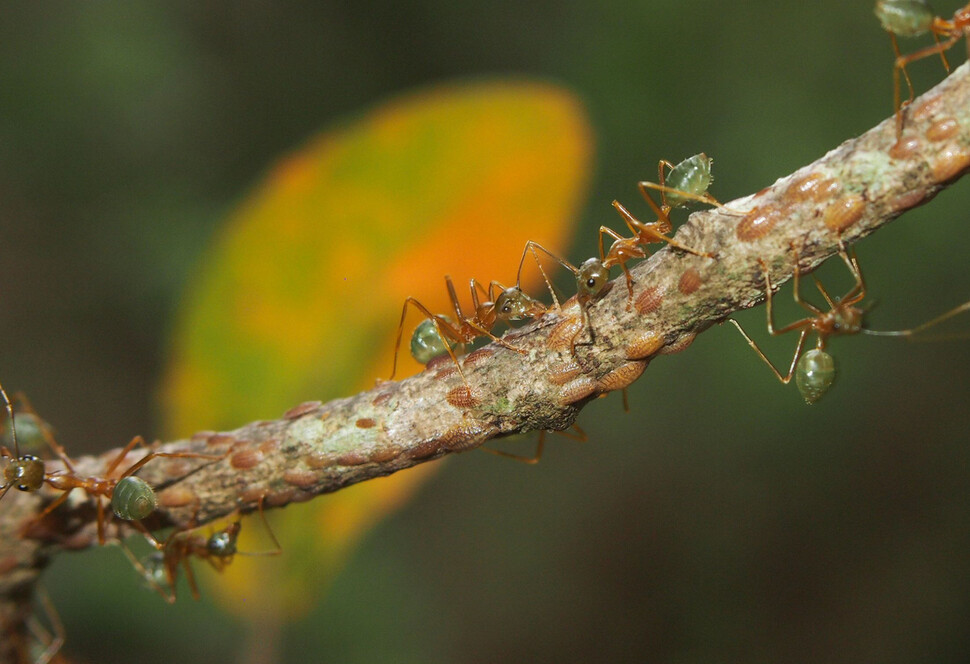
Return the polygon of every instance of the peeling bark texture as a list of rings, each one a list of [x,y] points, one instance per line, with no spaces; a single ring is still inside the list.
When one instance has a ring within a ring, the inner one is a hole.
[[[907,108],[903,138],[897,142],[893,117],[758,193],[713,209],[694,213],[676,235],[681,243],[716,254],[714,260],[665,248],[631,269],[635,287],[631,298],[622,275],[588,311],[591,326],[586,326],[575,298],[529,325],[508,333],[504,340],[516,350],[493,344],[466,356],[461,364],[466,383],[449,358],[435,360],[423,373],[399,382],[384,382],[367,392],[327,403],[307,402],[271,421],[255,422],[229,432],[201,432],[188,439],[159,446],[160,451],[223,454],[221,461],[161,458],[152,460],[138,474],[159,489],[159,510],[144,524],[150,528],[203,524],[238,510],[252,511],[263,498],[267,508],[281,507],[453,453],[472,449],[493,438],[535,430],[568,428],[584,404],[609,391],[622,389],[637,379],[655,356],[683,351],[699,332],[764,299],[764,284],[758,260],[764,260],[777,284],[793,276],[795,247],[805,272],[837,252],[840,241],[851,244],[909,209],[926,202],[970,169],[970,70],[966,64]],[[40,573],[53,553],[98,545],[94,502],[81,489],[40,523],[31,521],[57,494],[47,486],[36,494],[9,491],[0,508],[0,662],[16,661],[16,634],[22,633],[29,600]],[[103,473],[118,451],[77,460],[78,473],[93,476]],[[106,529],[109,540],[132,534],[131,526],[111,518]],[[63,468],[50,461],[48,471]]]

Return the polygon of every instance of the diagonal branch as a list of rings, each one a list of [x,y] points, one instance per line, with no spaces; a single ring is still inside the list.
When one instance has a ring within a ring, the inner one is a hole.
[[[252,423],[231,432],[203,432],[158,448],[167,452],[226,453],[220,462],[156,458],[138,474],[159,489],[160,508],[146,524],[150,528],[205,523],[239,509],[252,510],[263,497],[267,507],[280,507],[453,453],[472,449],[492,438],[535,430],[567,428],[585,404],[603,393],[624,388],[638,378],[655,356],[683,351],[700,332],[764,298],[758,259],[764,260],[778,284],[791,276],[794,268],[792,246],[798,246],[803,271],[812,268],[837,251],[839,242],[853,243],[908,210],[926,202],[970,169],[970,69],[966,64],[907,109],[904,136],[897,142],[892,118],[756,194],[730,202],[724,208],[694,213],[677,235],[681,243],[716,254],[710,259],[664,249],[631,270],[636,285],[631,299],[622,277],[589,309],[590,331],[574,299],[530,325],[508,333],[505,339],[523,353],[492,344],[467,355],[462,362],[466,385],[447,356],[420,374],[399,382],[383,382],[370,391],[327,403],[309,402],[291,409],[278,420]],[[24,527],[57,494],[46,488],[38,494],[9,493],[0,506],[0,626],[17,626],[23,621],[23,605],[49,555],[59,549],[79,550],[97,544],[95,513],[83,490],[22,536]],[[77,460],[79,473],[102,473],[117,451]],[[122,537],[132,529],[114,520],[108,533]]]

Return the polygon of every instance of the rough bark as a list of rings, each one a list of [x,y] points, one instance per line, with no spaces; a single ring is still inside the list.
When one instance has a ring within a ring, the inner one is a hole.
[[[907,109],[903,138],[897,141],[893,117],[757,193],[693,215],[676,234],[679,242],[716,254],[713,260],[665,248],[631,269],[635,286],[631,298],[622,274],[612,284],[608,293],[590,306],[588,327],[575,300],[504,337],[521,353],[494,343],[465,357],[461,364],[466,383],[447,356],[416,376],[343,399],[300,404],[274,421],[255,422],[229,432],[201,432],[188,439],[161,445],[159,451],[224,454],[220,461],[157,458],[137,473],[159,489],[160,508],[145,524],[151,528],[205,523],[239,509],[252,511],[262,497],[267,508],[276,508],[475,447],[492,438],[535,430],[568,428],[584,404],[607,392],[627,387],[656,356],[683,351],[698,333],[765,298],[759,259],[767,264],[776,284],[792,277],[795,247],[805,272],[837,252],[840,242],[851,244],[909,209],[923,204],[970,169],[970,70],[966,64]],[[82,490],[38,524],[32,520],[58,494],[47,487],[38,493],[9,492],[0,509],[0,662],[15,661],[16,634],[23,632],[32,591],[51,554],[97,545],[96,510]],[[117,455],[118,450],[76,460],[79,474],[98,476]],[[107,528],[110,539],[131,534],[131,526],[112,518]],[[49,462],[49,472],[64,468],[59,462]],[[145,452],[133,452],[123,469]]]

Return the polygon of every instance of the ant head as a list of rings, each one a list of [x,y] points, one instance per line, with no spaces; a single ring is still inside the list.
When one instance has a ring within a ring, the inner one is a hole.
[[[24,456],[11,459],[3,471],[4,483],[7,487],[12,486],[23,492],[37,491],[43,485],[45,468],[44,462],[34,455],[24,455]]]
[[[239,522],[234,522],[222,530],[212,534],[207,541],[206,546],[207,550],[213,555],[219,557],[229,557],[234,555],[237,551],[236,545],[241,526]]]
[[[835,312],[833,327],[834,332],[841,334],[857,334],[862,331],[864,320],[865,310],[859,307],[851,306],[846,307],[838,307]]]
[[[587,302],[602,295],[609,281],[609,269],[605,267],[602,261],[597,258],[590,258],[583,263],[577,271],[578,299],[580,303]]]
[[[515,321],[538,316],[545,312],[546,307],[536,300],[525,294],[518,286],[506,289],[497,297],[494,305],[497,319],[502,320],[511,320]]]

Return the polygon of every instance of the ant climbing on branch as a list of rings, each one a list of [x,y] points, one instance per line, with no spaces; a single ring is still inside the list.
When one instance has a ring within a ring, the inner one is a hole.
[[[416,329],[412,336],[411,351],[416,360],[425,363],[446,351],[450,355],[463,381],[468,384],[454,349],[470,343],[480,337],[486,336],[496,343],[516,352],[525,352],[496,336],[491,331],[499,321],[515,321],[540,316],[548,308],[522,291],[518,278],[514,287],[509,288],[493,280],[487,288],[474,278],[470,280],[470,290],[474,315],[466,316],[462,309],[456,290],[450,276],[445,276],[446,285],[456,320],[445,315],[433,313],[415,298],[410,296],[405,300],[397,333],[391,379],[396,375],[397,360],[409,304],[428,316]]]
[[[47,472],[45,462],[37,456],[19,453],[14,409],[1,385],[0,392],[7,412],[14,449],[13,454],[5,447],[0,447],[0,455],[9,459],[3,473],[4,483],[0,489],[0,500],[13,487],[26,492],[36,492],[45,484],[62,493],[28,524],[38,523],[65,502],[75,489],[83,489],[96,503],[99,545],[105,545],[105,528],[109,516],[105,511],[104,500],[108,501],[115,516],[130,521],[150,537],[150,533],[139,523],[157,508],[157,498],[153,488],[144,480],[133,474],[155,458],[191,458],[217,461],[226,457],[231,450],[219,455],[184,452],[156,452],[149,447],[141,436],[135,436],[108,465],[104,477],[90,477],[79,475],[65,449],[56,441],[47,428],[39,429],[46,443],[65,466],[65,470]],[[127,456],[137,446],[145,446],[150,452],[115,476]]]
[[[199,532],[200,528],[191,527],[174,531],[162,544],[153,539],[149,540],[158,550],[140,562],[126,546],[122,545],[126,554],[147,583],[169,603],[176,602],[178,573],[181,564],[194,599],[199,601],[200,595],[191,564],[191,558],[202,559],[218,572],[222,572],[232,561],[235,555],[256,556],[273,556],[282,554],[282,548],[264,514],[262,497],[258,505],[259,516],[274,545],[274,549],[260,552],[238,552],[237,542],[241,529],[241,521],[238,517],[223,528],[206,536]]]
[[[665,160],[660,160],[658,168],[660,184],[645,181],[638,183],[638,189],[658,220],[646,223],[640,221],[624,206],[615,199],[612,204],[634,236],[625,239],[617,231],[601,225],[598,232],[598,241],[600,261],[608,269],[618,264],[625,273],[629,296],[628,309],[631,305],[633,294],[633,279],[626,264],[629,260],[647,257],[645,244],[664,243],[690,254],[713,259],[715,254],[698,250],[682,244],[666,234],[674,230],[669,214],[672,209],[686,204],[691,199],[722,207],[720,203],[706,192],[713,180],[711,173],[712,160],[702,153],[674,165]],[[648,188],[661,190],[662,202],[659,206],[649,193]],[[604,251],[603,235],[611,236],[614,240],[608,252]],[[665,166],[671,169],[669,176],[664,175]]]
[[[958,9],[949,20],[934,15],[933,11],[925,0],[877,0],[874,11],[883,28],[889,33],[896,58],[894,64],[894,104],[898,138],[903,133],[903,109],[913,101],[915,94],[912,82],[906,68],[911,63],[936,54],[940,56],[944,67],[949,74],[950,68],[945,53],[961,39],[970,35],[970,4]],[[916,37],[930,32],[936,43],[905,55],[901,54],[896,37]],[[909,91],[909,99],[901,102],[900,83],[901,72]],[[970,58],[970,40],[967,41],[967,51]]]
[[[803,299],[800,292],[800,269],[798,252],[793,247],[795,262],[793,281],[793,296],[795,301],[812,315],[776,329],[773,319],[772,296],[773,288],[768,268],[764,261],[759,261],[765,282],[768,333],[775,336],[797,330],[801,333],[787,373],[784,377],[735,319],[728,319],[739,331],[751,347],[769,367],[781,383],[788,384],[794,375],[796,384],[806,403],[813,404],[826,393],[834,382],[836,371],[834,358],[824,350],[830,337],[841,335],[869,334],[875,336],[891,336],[912,337],[964,311],[970,310],[970,300],[912,329],[896,331],[875,331],[864,328],[865,308],[857,306],[866,296],[866,285],[854,251],[850,254],[841,246],[838,253],[856,282],[842,298],[832,299],[819,280],[814,278],[817,288],[829,307],[829,311],[824,311]],[[802,352],[809,332],[815,332],[817,339],[816,348]]]

